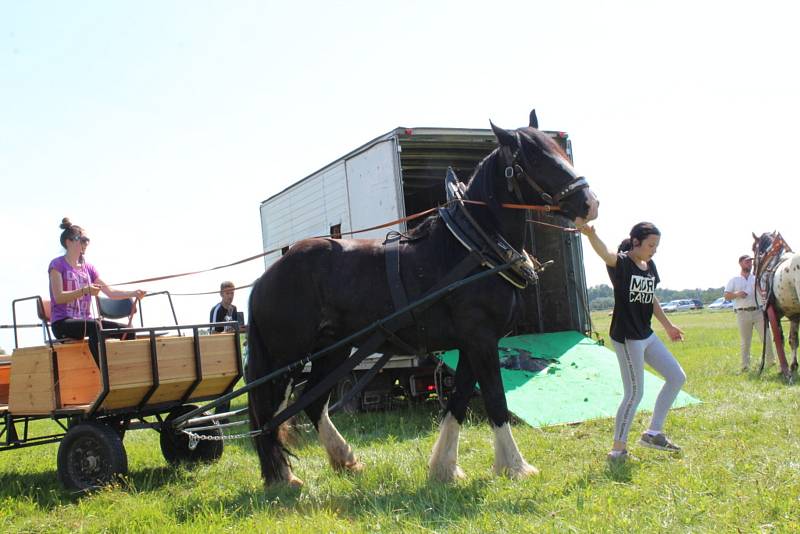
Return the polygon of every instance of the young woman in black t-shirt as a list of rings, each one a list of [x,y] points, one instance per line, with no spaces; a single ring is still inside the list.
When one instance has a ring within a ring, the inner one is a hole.
[[[670,321],[664,313],[655,295],[655,287],[660,281],[656,267],[652,259],[660,242],[660,231],[651,223],[642,222],[633,227],[628,238],[621,243],[617,253],[611,252],[600,239],[592,226],[584,225],[580,231],[587,236],[593,249],[605,262],[614,290],[614,308],[610,334],[619,363],[624,389],[624,396],[617,412],[613,447],[607,458],[614,461],[627,459],[627,438],[634,415],[643,393],[644,367],[645,361],[665,378],[665,382],[657,398],[649,429],[641,435],[640,445],[662,450],[678,452],[680,448],[669,440],[663,432],[663,425],[668,411],[678,394],[686,378],[681,366],[653,331],[650,325],[653,314],[660,321],[671,341],[683,340],[683,332]]]

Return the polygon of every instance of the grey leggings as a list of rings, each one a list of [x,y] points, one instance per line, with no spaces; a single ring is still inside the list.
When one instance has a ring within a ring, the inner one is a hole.
[[[644,340],[626,339],[624,344],[612,340],[619,363],[624,390],[624,396],[617,412],[614,439],[621,442],[626,442],[636,409],[642,398],[644,377],[644,361],[664,377],[665,382],[657,398],[650,425],[650,430],[661,432],[668,411],[678,394],[686,379],[686,375],[680,365],[659,338],[654,333]]]

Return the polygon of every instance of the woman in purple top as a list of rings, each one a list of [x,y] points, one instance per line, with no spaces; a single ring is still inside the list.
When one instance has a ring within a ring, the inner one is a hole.
[[[60,226],[63,230],[59,241],[66,250],[65,254],[51,261],[48,270],[50,284],[51,314],[51,327],[57,339],[69,338],[81,340],[88,336],[90,352],[98,363],[98,321],[91,316],[91,299],[102,292],[111,299],[135,298],[140,299],[146,294],[143,290],[119,291],[108,286],[100,278],[95,268],[83,259],[90,240],[84,233],[82,228],[71,223],[68,218],[64,218]],[[102,329],[124,327],[125,326],[115,322],[102,320]]]

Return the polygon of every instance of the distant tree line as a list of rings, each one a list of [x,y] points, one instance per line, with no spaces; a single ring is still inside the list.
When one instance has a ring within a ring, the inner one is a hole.
[[[699,299],[705,306],[722,296],[724,287],[710,288],[704,290],[699,288],[693,289],[675,290],[656,288],[656,296],[662,304],[672,300],[681,299]],[[613,296],[613,289],[606,284],[602,284],[588,288],[588,295],[589,305],[591,310],[604,310],[613,308],[614,301]]]

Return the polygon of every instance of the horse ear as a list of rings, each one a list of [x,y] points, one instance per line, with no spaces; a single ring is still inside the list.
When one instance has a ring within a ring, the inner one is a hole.
[[[754,240],[756,241],[760,239],[759,238],[755,233],[751,232],[752,235]]]
[[[516,136],[510,131],[499,127],[490,121],[490,124],[493,131],[498,140],[499,144],[505,146],[512,146],[516,145]]]
[[[530,127],[538,129],[538,119],[536,115],[535,109],[532,109],[529,116],[529,125]]]

